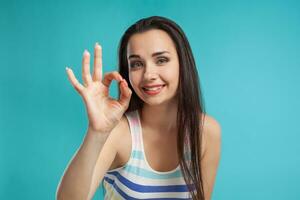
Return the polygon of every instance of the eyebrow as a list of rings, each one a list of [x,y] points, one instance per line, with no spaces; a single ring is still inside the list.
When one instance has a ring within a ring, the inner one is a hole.
[[[161,52],[156,52],[152,54],[152,58],[153,57],[166,53],[171,53],[167,51],[159,51]],[[140,58],[140,56],[135,54],[133,54],[129,56],[128,59],[135,58]]]

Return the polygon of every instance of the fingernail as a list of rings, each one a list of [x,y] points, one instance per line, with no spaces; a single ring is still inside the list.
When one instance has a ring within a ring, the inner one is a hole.
[[[85,55],[86,54],[87,56],[88,52],[85,48],[83,55],[84,54]]]
[[[64,69],[69,70],[69,68],[67,67]]]
[[[97,41],[95,44],[95,47],[99,46],[99,43]]]

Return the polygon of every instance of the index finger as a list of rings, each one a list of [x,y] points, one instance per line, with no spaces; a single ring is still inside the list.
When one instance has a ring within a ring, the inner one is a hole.
[[[111,83],[114,79],[118,82],[122,81],[123,79],[121,75],[120,76],[119,72],[115,71],[111,72],[110,72],[105,75],[103,80],[102,83],[107,87],[109,87]]]

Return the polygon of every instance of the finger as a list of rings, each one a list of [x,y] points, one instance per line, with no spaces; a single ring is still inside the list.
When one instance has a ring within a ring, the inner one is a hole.
[[[82,65],[82,79],[85,85],[88,85],[92,82],[92,78],[90,72],[90,55],[88,51],[86,49],[83,54]]]
[[[102,47],[97,43],[96,42],[94,53],[94,63],[93,80],[96,81],[101,81],[102,79]]]
[[[129,105],[130,99],[132,92],[128,86],[128,85],[125,79],[123,79],[120,83],[119,85],[121,93],[120,97],[119,102],[123,107],[127,109],[128,105]]]
[[[80,84],[78,80],[76,78],[72,70],[73,69],[71,69],[67,67],[66,66],[66,70],[67,72],[68,78],[70,81],[72,85],[76,90],[77,91],[81,94],[84,88],[84,86]]]
[[[120,76],[119,72],[115,71],[113,72],[111,72],[107,74],[106,73],[102,82],[106,87],[110,87],[109,86],[114,79],[118,82],[119,82],[123,79],[121,75]]]

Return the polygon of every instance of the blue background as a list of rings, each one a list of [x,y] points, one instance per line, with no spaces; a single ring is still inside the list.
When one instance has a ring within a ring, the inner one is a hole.
[[[81,82],[81,59],[84,48],[92,52],[96,40],[103,46],[104,73],[117,69],[117,46],[121,36],[127,27],[139,19],[153,15],[161,15],[171,18],[183,28],[190,42],[195,57],[204,95],[207,112],[218,120],[222,128],[222,154],[213,195],[213,200],[224,199],[237,200],[270,199],[274,200],[289,199],[300,199],[299,183],[300,177],[300,132],[299,128],[300,66],[300,1],[278,0],[228,1],[156,1],[152,0],[116,1],[25,1],[1,0],[0,9],[0,146],[0,199],[54,199],[57,186],[67,164],[82,142],[87,126],[87,118],[83,102],[69,82],[65,70],[65,66],[71,66]],[[112,96],[116,97],[116,83],[113,81]],[[99,189],[94,199],[101,199],[101,189]]]

